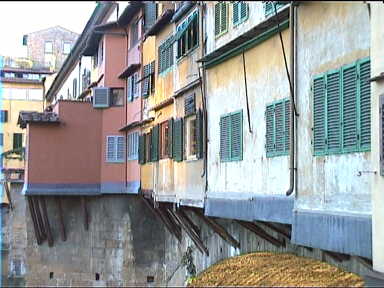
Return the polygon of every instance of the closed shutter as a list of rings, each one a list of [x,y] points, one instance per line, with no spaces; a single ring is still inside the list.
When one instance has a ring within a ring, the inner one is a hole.
[[[327,73],[326,91],[327,95],[327,102],[327,145],[328,151],[338,151],[341,147],[341,128],[340,109],[341,105],[340,100],[340,75],[339,71]]]
[[[284,137],[285,147],[284,151],[289,151],[290,132],[290,101],[289,99],[285,101],[284,102],[285,109],[284,113],[285,117],[285,122]]]
[[[323,76],[315,78],[313,84],[313,99],[314,103],[313,107],[314,111],[314,123],[313,144],[315,153],[321,153],[325,151],[325,121],[325,81]]]
[[[146,65],[145,65],[143,69],[144,79],[142,83],[143,87],[142,88],[142,95],[145,99],[146,98],[149,96],[149,85],[150,81],[149,77],[150,73],[150,64]]]
[[[285,131],[284,122],[284,105],[283,101],[275,104],[275,150],[276,152],[280,152],[284,151],[284,129]]]
[[[228,18],[227,11],[227,4],[224,2],[221,3],[221,9],[220,7],[221,12],[221,16],[220,31],[221,33],[227,30],[227,23],[228,25],[227,16]]]
[[[274,152],[274,105],[268,105],[266,109],[266,151],[268,157],[268,154]]]
[[[150,89],[151,93],[154,93],[155,91],[155,61],[152,61],[150,65]]]
[[[233,3],[233,23],[234,25],[238,23],[240,19],[239,20],[239,15],[240,7],[241,3],[237,1]]]
[[[168,120],[168,154],[169,158],[173,158],[173,130],[174,122],[173,118],[172,118]]]
[[[242,111],[238,112],[231,115],[231,160],[242,160],[243,155],[242,154],[242,150],[243,138],[242,140],[243,132],[243,122]]]
[[[195,100],[195,95],[193,92],[193,94],[186,96],[184,100],[184,115],[187,116],[195,113],[196,109]]]
[[[357,101],[356,97],[357,93],[357,70],[355,65],[351,65],[343,68],[342,74],[343,80],[343,92],[342,96],[343,106],[343,146],[344,150],[352,150],[357,148],[358,139],[357,120]]]
[[[93,88],[93,107],[98,108],[104,108],[109,107],[110,89],[106,87],[95,87],[97,88]]]
[[[116,144],[116,140],[115,136],[107,136],[106,154],[106,161],[109,162],[113,162],[116,158],[116,149],[115,151]]]
[[[360,85],[360,139],[360,145],[362,149],[369,149],[371,144],[371,120],[370,122],[371,114],[371,97],[370,84],[369,80],[371,76],[370,75],[370,60],[366,59],[360,63],[360,75],[359,79]]]
[[[144,21],[145,25],[144,28],[146,32],[156,21],[157,15],[157,5],[155,2],[149,1],[145,1],[144,12]]]
[[[183,140],[183,120],[184,119],[180,118],[174,121],[173,140],[173,152],[174,160],[179,162],[183,160],[184,153]]]
[[[132,85],[132,76],[131,76],[127,78],[127,97],[128,101],[131,101],[129,102],[133,101]]]
[[[0,113],[0,122],[4,123],[8,121],[8,111],[6,110],[1,110]]]
[[[159,125],[157,125],[152,128],[152,130],[151,153],[151,159],[153,162],[159,160]]]
[[[123,136],[117,136],[117,140],[116,155],[116,161],[119,162],[124,162],[125,143],[125,137]]]
[[[201,109],[200,108],[196,114],[196,129],[197,150],[196,154],[198,159],[199,159],[203,158],[204,146],[204,127],[203,114]]]
[[[229,161],[231,156],[231,115],[227,115],[220,118],[220,157],[221,161]]]
[[[147,147],[149,147],[148,151],[146,151],[146,162],[152,162],[151,155],[152,157],[152,128],[149,133],[146,134],[146,143]]]
[[[141,164],[145,164],[146,161],[145,160],[146,151],[145,150],[146,143],[145,142],[145,134],[139,136],[139,163]]]
[[[273,2],[271,1],[263,1],[264,3],[264,10],[265,16],[267,16],[272,13],[274,8],[273,7]]]
[[[221,31],[220,30],[220,8],[221,4],[220,3],[216,3],[218,4],[215,4],[215,10],[214,8],[215,16],[215,35],[219,35]]]
[[[241,1],[240,4],[240,19],[243,21],[247,19],[248,17],[248,4],[243,1]]]

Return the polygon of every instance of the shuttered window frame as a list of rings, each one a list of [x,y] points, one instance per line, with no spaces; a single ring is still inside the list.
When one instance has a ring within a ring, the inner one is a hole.
[[[106,150],[105,148],[106,154],[106,162],[109,163],[124,163],[125,161],[125,149],[126,143],[125,136],[112,136],[110,135],[106,137]],[[111,152],[112,152],[113,157],[111,159],[108,155],[110,151],[108,146],[109,143],[109,139],[113,140],[113,147]],[[119,150],[122,154],[121,157],[118,157]]]
[[[265,143],[266,157],[269,158],[283,156],[287,156],[289,153],[289,120],[289,105],[287,108],[287,102],[290,106],[290,98],[285,98],[273,102],[266,105],[266,116],[265,120],[266,126],[268,120],[267,111],[270,106],[273,110],[272,129],[272,135],[268,135],[267,134],[267,126],[266,129],[266,145]],[[282,105],[282,125],[284,132],[281,145],[283,149],[281,150],[277,150],[276,139],[277,130],[276,125],[276,120],[275,107],[278,105]],[[273,148],[268,152],[267,145],[267,137],[272,136]]]
[[[229,6],[227,2],[223,1],[222,2],[216,3],[214,7],[214,25],[215,29],[214,34],[215,32],[215,38],[217,38],[228,32],[228,24]],[[226,14],[227,15],[223,15],[223,8],[225,8]],[[217,30],[217,24],[219,28]],[[215,22],[218,21],[218,23]],[[222,27],[225,26],[225,28]]]
[[[158,51],[158,75],[162,75],[166,74],[173,68],[174,60],[174,50],[173,45],[175,41],[175,37],[174,35],[170,35],[167,39],[163,41],[163,43],[159,46]]]
[[[229,156],[227,157],[222,157],[222,155],[220,155],[220,161],[223,162],[227,162],[242,161],[243,159],[243,113],[242,109],[237,111],[233,112],[222,115],[221,114],[220,121],[220,146],[222,142],[222,132],[222,127],[221,127],[223,119],[229,117],[230,121],[229,122],[229,136],[228,134],[229,139],[228,144]],[[239,155],[237,156],[233,156],[234,152],[232,145],[234,134],[232,127],[233,125],[233,120],[238,114],[240,117],[240,126],[241,128],[239,132],[240,144],[240,148]],[[221,150],[221,146],[219,150],[220,152]]]
[[[264,14],[266,18],[270,16],[275,14],[274,6],[275,2],[276,4],[276,10],[278,13],[280,9],[289,4],[285,3],[276,3],[280,1],[263,1]]]
[[[237,1],[233,3],[232,8],[232,22],[234,27],[235,27],[241,24],[247,20],[248,20],[249,16],[249,4],[244,1]],[[241,10],[245,9],[244,10],[244,11]],[[244,14],[246,15],[241,15]]]
[[[311,91],[312,89],[312,106],[313,110],[312,117],[312,123],[314,123],[314,119],[315,115],[314,110],[314,82],[315,80],[323,78],[326,86],[327,84],[327,75],[334,73],[339,71],[340,75],[340,98],[339,102],[340,107],[339,109],[341,122],[344,118],[343,105],[344,107],[343,98],[344,83],[343,78],[343,72],[349,68],[356,67],[356,71],[359,79],[356,79],[356,105],[357,109],[356,114],[356,121],[357,133],[359,136],[356,147],[345,148],[343,143],[344,137],[344,130],[343,125],[340,124],[340,149],[328,149],[328,141],[323,150],[315,151],[314,142],[314,136],[315,130],[313,127],[312,140],[312,152],[314,156],[320,156],[344,154],[352,153],[365,152],[371,152],[371,138],[368,145],[361,145],[361,116],[362,112],[361,101],[361,89],[363,84],[361,78],[360,69],[363,64],[370,62],[370,57],[364,57],[366,58],[359,59],[353,63],[345,65],[337,69],[331,70],[315,76],[313,77],[312,86]],[[328,123],[327,94],[325,91],[325,124],[324,128],[326,137],[328,138]],[[370,124],[370,130],[372,127],[370,122]],[[370,79],[368,76],[366,80]],[[371,112],[368,113],[371,115]]]

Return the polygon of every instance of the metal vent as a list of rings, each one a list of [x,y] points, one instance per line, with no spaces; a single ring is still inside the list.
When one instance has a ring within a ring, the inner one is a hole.
[[[106,87],[95,87],[97,88],[93,88],[93,107],[98,108],[105,108],[109,107],[110,91],[110,89]]]

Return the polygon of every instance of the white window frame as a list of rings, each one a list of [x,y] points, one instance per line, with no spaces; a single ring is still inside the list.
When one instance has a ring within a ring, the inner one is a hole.
[[[139,132],[136,131],[136,132],[129,133],[127,136],[127,160],[138,160],[138,147],[139,143],[138,142],[139,136]]]
[[[106,137],[106,149],[105,147],[106,155],[106,162],[109,163],[123,163],[125,158],[125,138],[124,136],[110,135]],[[108,142],[109,144],[109,139],[114,139],[112,154],[112,158],[109,158],[109,147]],[[118,155],[119,147],[119,143],[121,143],[122,147],[120,147],[120,152],[121,150],[123,154],[119,158]]]
[[[71,43],[69,42],[64,42],[63,45],[63,54],[67,55],[70,53],[72,46],[71,48]],[[68,49],[70,50],[66,51],[66,47],[70,48]]]
[[[138,98],[140,94],[139,87],[140,86],[137,82],[139,77],[139,73],[137,72],[135,72],[132,76],[132,85],[133,83],[132,87],[133,99]]]
[[[44,46],[44,53],[47,54],[53,54],[53,41],[45,41]],[[49,44],[51,44],[51,49],[47,49],[47,44],[51,43]],[[47,50],[51,50],[52,51],[47,51]]]

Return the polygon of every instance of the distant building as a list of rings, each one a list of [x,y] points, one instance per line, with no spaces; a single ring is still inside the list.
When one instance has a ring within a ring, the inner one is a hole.
[[[2,147],[2,151],[0,164],[8,179],[12,178],[12,181],[19,179],[23,179],[24,162],[25,132],[17,126],[19,112],[24,110],[33,111],[43,111],[43,78],[52,73],[47,67],[39,67],[32,61],[22,58],[18,58],[4,57],[3,65],[0,69],[0,82],[2,82],[2,104],[0,108],[0,121],[2,126],[2,130],[0,134],[0,144]]]
[[[27,46],[27,54],[29,59],[42,63],[46,66],[50,67],[52,70],[57,71],[59,70],[65,59],[70,52],[74,44],[78,37],[78,34],[60,26],[56,26],[50,28],[30,33],[23,36],[23,45]]]

